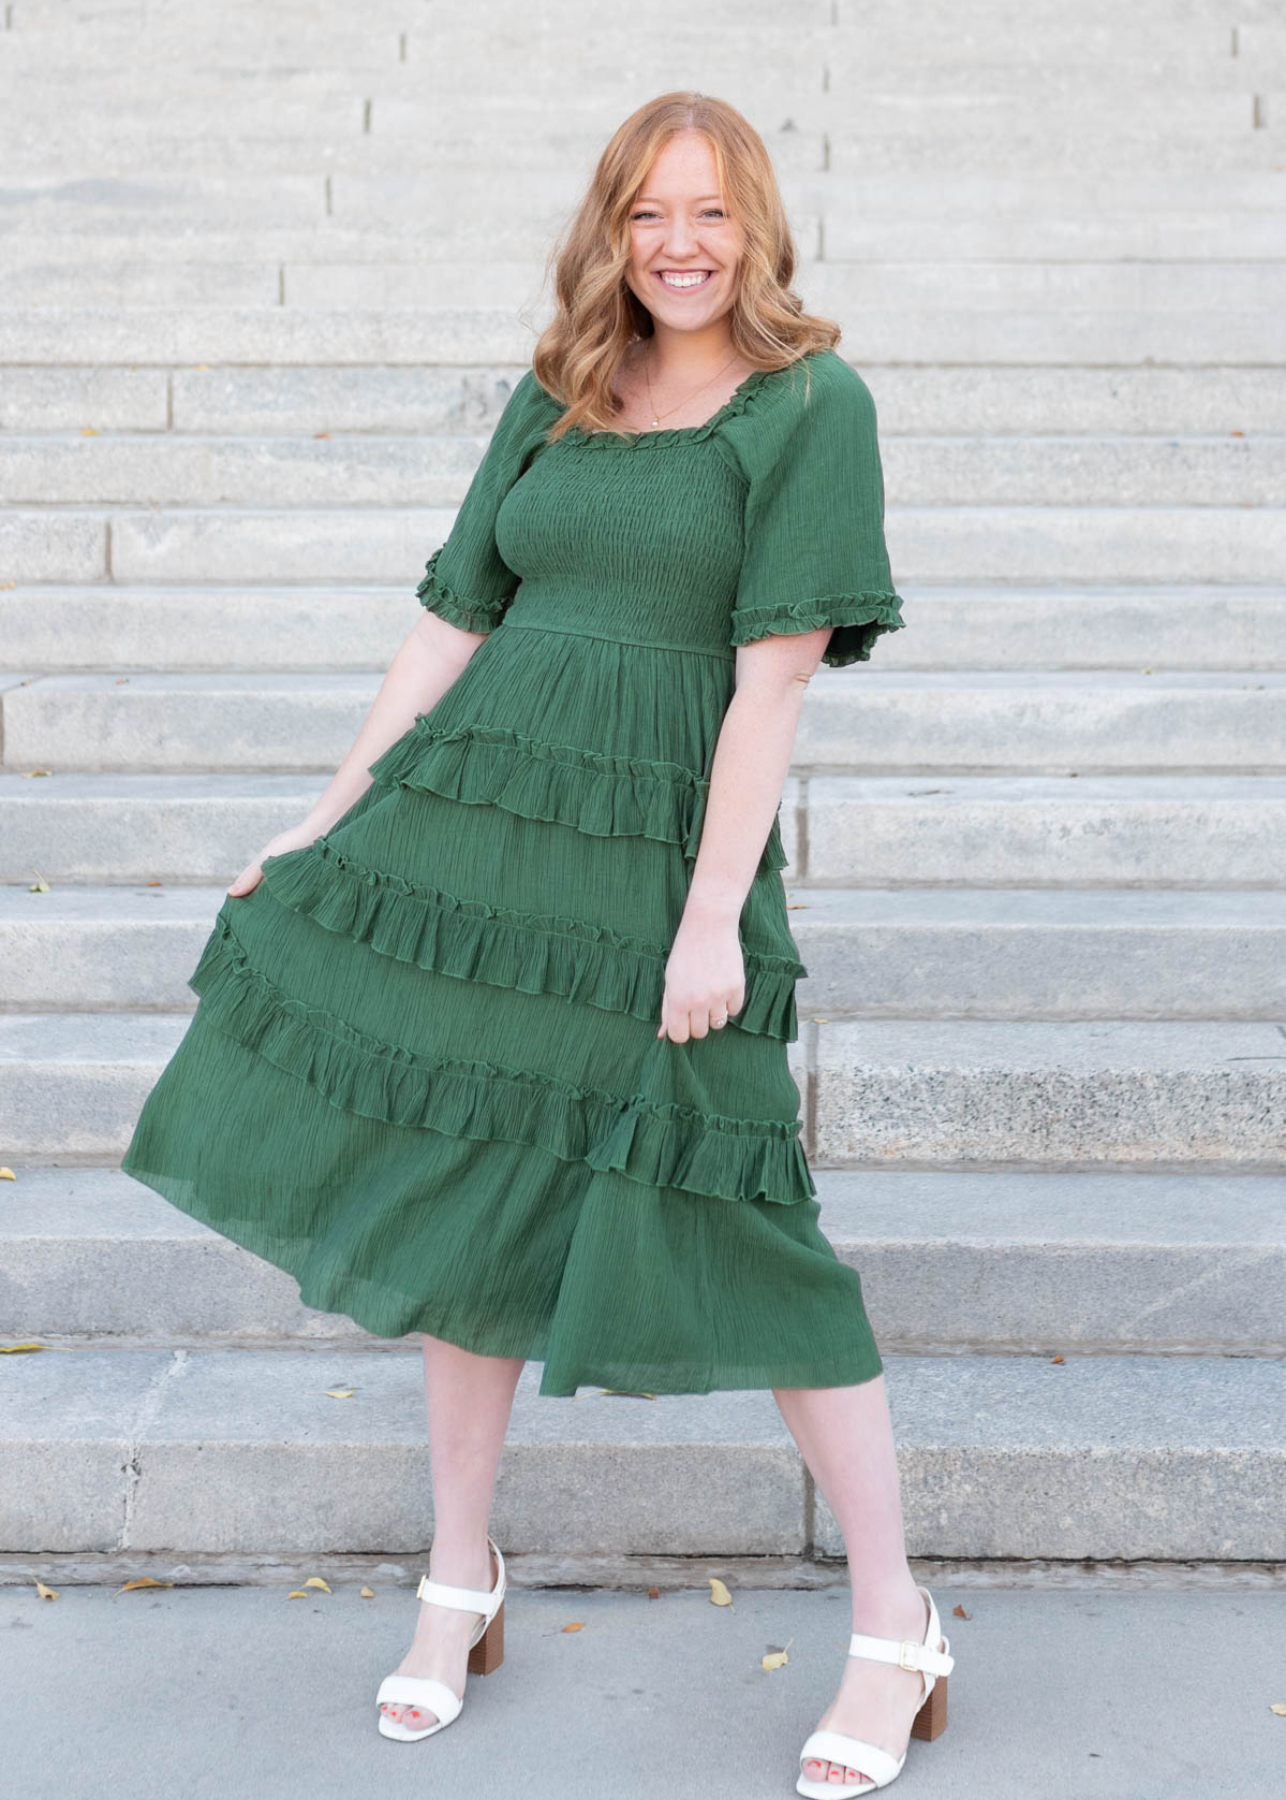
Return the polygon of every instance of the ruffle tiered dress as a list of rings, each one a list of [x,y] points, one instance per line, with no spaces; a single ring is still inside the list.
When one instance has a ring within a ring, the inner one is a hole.
[[[831,625],[827,665],[867,660],[875,637],[902,625],[883,538],[884,495],[873,402],[865,383],[834,350],[819,350],[780,370],[755,371],[702,426],[626,434],[575,429],[551,445],[544,434],[562,409],[529,370],[514,387],[446,541],[430,558],[418,597],[445,620],[486,637],[451,688],[371,765],[372,785],[313,845],[270,858],[250,895],[226,898],[190,979],[199,1007],[144,1106],[122,1166],[179,1208],[297,1279],[302,1301],[388,1338],[423,1330],[476,1352],[542,1360],[541,1395],[573,1395],[581,1384],[660,1393],[861,1383],[882,1370],[857,1275],[822,1234],[786,1046],[797,1036],[794,982],[805,973],[788,925],[779,821],[774,821],[740,917],[746,1001],[725,1027],[680,1045],[658,1036],[664,971],[698,850],[716,740],[734,688],[737,645]]]

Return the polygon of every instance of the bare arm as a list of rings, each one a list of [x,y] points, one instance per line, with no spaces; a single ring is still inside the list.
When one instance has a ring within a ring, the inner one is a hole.
[[[262,878],[263,859],[310,844],[340,818],[371,785],[369,766],[413,725],[418,714],[429,710],[457,679],[487,635],[465,631],[432,612],[425,611],[396,652],[359,733],[328,786],[303,821],[273,837],[237,877],[227,891],[236,898],[252,891]]]
[[[707,1036],[711,1019],[739,1012],[745,1000],[744,963],[739,934],[739,919],[776,815],[790,763],[804,691],[832,635],[829,627],[805,633],[767,637],[737,648],[736,691],[726,711],[713,760],[701,841],[682,917],[668,958],[658,1036],[681,1042]]]

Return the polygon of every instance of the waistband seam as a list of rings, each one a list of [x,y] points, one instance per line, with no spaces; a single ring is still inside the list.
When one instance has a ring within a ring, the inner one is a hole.
[[[503,617],[495,630],[506,628],[542,632],[555,635],[570,635],[623,646],[674,651],[682,654],[702,656],[735,664],[735,650],[731,648],[727,651],[677,644],[655,639],[641,640],[625,639],[613,634],[591,632],[566,626],[555,626]]]

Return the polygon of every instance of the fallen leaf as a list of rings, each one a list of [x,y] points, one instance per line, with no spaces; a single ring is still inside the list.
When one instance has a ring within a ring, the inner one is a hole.
[[[14,1181],[16,1178],[14,1171],[10,1168],[6,1166],[0,1166],[0,1179]]]
[[[130,677],[120,677],[115,679],[114,684],[119,685],[128,684]]]
[[[315,439],[328,439],[331,434],[327,431],[321,431],[313,434]]]
[[[328,1397],[343,1398],[351,1397],[356,1390],[352,1388],[337,1388],[323,1391]]]
[[[164,884],[158,879],[149,879],[143,884],[150,887],[159,887]]]
[[[310,1597],[304,1590],[296,1590],[286,1595],[287,1599],[304,1598]]]
[[[654,1586],[647,1589],[647,1598],[650,1600],[659,1598],[659,1588]]]
[[[1244,430],[1239,429],[1235,429],[1229,434],[1234,437],[1244,438],[1246,434]]]
[[[364,1598],[375,1598],[373,1590],[364,1585],[360,1590],[359,1597]]]
[[[954,1605],[952,1616],[967,1620],[972,1616],[965,1610],[961,1604]]]
[[[656,1394],[643,1391],[623,1390],[615,1390],[607,1388],[603,1388],[599,1390],[600,1395],[607,1395],[625,1397],[640,1397],[653,1400],[657,1398]]]
[[[732,1598],[727,1586],[718,1578],[712,1577],[708,1579],[711,1590],[710,1599],[712,1604],[723,1606],[732,1606]]]
[[[176,1585],[171,1581],[161,1581],[151,1577],[143,1577],[131,1580],[124,1584],[118,1591],[123,1593],[134,1590],[148,1588],[167,1588]]]
[[[828,1016],[813,1016],[812,1022],[829,1022]]]
[[[323,1590],[328,1593],[334,1592],[322,1577],[311,1577],[306,1580],[304,1586]]]
[[[1062,1364],[1066,1361],[1064,1357],[1061,1353],[1055,1355],[1050,1359],[1053,1364]]]
[[[60,1597],[58,1591],[47,1586],[37,1578],[36,1585],[39,1597],[48,1600],[54,1600]]]
[[[0,1353],[15,1353],[37,1351],[43,1350],[46,1346],[38,1342],[25,1342],[11,1345],[0,1346]]]
[[[1271,1703],[1270,1710],[1279,1715],[1286,1715],[1286,1703]]]
[[[46,777],[51,775],[51,771],[44,768],[37,768],[32,770],[19,772],[22,778],[29,778]]]
[[[29,884],[28,891],[35,893],[46,893],[50,891],[50,885],[41,877],[39,877],[35,883]]]
[[[578,1632],[584,1628],[584,1622],[572,1622],[561,1628],[563,1633],[571,1633]]]
[[[784,1648],[766,1653],[761,1659],[761,1665],[765,1671],[771,1672],[785,1665],[789,1661],[787,1652],[789,1643],[793,1641],[793,1637]]]
[[[82,428],[81,435],[87,437],[91,437],[99,435],[97,429],[89,426]]]

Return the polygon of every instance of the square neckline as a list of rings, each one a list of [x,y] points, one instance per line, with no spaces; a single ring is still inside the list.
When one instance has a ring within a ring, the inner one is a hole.
[[[751,371],[720,406],[705,421],[693,426],[646,429],[633,432],[620,432],[608,429],[590,431],[579,425],[573,425],[563,439],[574,438],[588,445],[603,445],[624,450],[633,450],[644,444],[695,442],[709,435],[729,417],[739,415],[753,396],[770,376],[781,374],[803,359],[798,358],[780,368],[772,369],[757,368]]]

